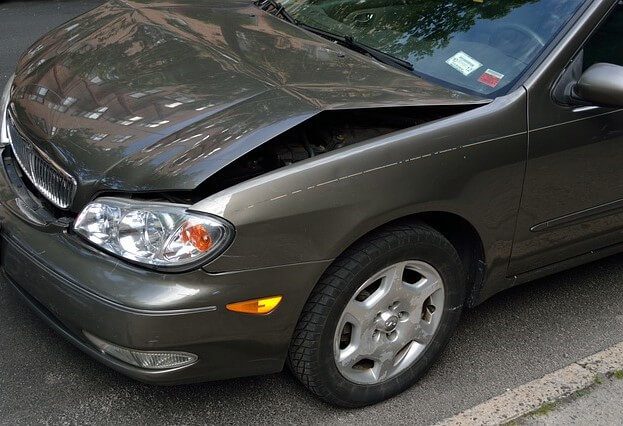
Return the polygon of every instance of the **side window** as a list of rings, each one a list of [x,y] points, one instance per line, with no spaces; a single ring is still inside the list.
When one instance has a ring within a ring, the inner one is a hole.
[[[620,1],[617,7],[586,44],[584,48],[584,58],[583,69],[585,70],[596,63],[603,62],[623,66],[623,6]]]

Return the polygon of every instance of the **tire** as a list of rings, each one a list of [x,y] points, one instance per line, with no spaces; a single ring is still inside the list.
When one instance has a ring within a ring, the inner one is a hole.
[[[289,350],[287,362],[294,375],[314,394],[329,404],[345,407],[361,407],[379,402],[398,394],[416,383],[433,363],[448,342],[459,320],[464,303],[466,274],[458,254],[450,242],[429,226],[419,223],[402,223],[389,225],[370,234],[352,246],[336,259],[322,276],[305,305],[294,332]],[[421,314],[418,307],[421,299],[430,291],[434,292],[422,305]],[[402,295],[398,301],[385,308],[396,294]],[[435,276],[441,278],[441,294],[435,282]],[[400,350],[402,344],[410,339],[412,334],[417,336]],[[406,272],[398,272],[404,266]]]

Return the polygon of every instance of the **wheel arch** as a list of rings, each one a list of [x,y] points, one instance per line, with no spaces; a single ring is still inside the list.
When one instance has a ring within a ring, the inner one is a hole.
[[[377,225],[366,231],[341,249],[341,254],[370,234],[397,222],[418,222],[426,224],[444,236],[455,248],[464,266],[466,277],[466,306],[473,307],[478,303],[480,290],[483,286],[486,269],[486,257],[482,238],[476,227],[468,220],[459,214],[440,210],[418,212],[398,217]]]
[[[453,213],[439,211],[435,212],[429,212],[413,215],[411,220],[419,220],[427,224],[442,234],[454,246],[457,251],[465,269],[466,276],[467,294],[466,304],[471,307],[477,304],[479,292],[484,282],[484,278],[486,269],[486,260],[483,242],[479,233],[475,227],[467,220],[461,216]]]

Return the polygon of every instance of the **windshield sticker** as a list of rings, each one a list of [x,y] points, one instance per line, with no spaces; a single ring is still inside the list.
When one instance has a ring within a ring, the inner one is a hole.
[[[500,82],[505,75],[490,69],[488,69],[479,77],[478,81],[490,87],[495,88]]]
[[[467,76],[482,66],[482,64],[464,52],[462,50],[447,60],[446,63],[455,69],[460,72],[465,76]]]

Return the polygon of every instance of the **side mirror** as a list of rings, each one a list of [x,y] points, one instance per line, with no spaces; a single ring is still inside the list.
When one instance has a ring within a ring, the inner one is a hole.
[[[611,64],[603,63],[597,63],[586,70],[575,85],[573,89],[573,97],[585,102],[598,106],[611,107],[623,107],[623,67]]]

